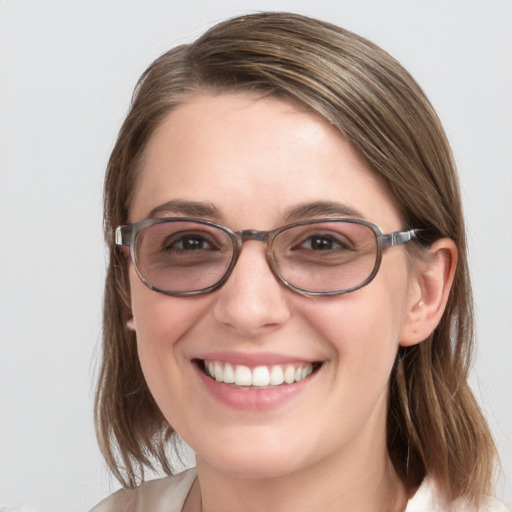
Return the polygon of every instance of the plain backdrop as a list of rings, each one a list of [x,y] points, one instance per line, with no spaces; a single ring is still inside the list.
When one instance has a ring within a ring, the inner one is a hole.
[[[102,180],[106,163],[138,77],[152,60],[173,45],[192,40],[215,22],[245,12],[260,10],[291,10],[331,21],[361,34],[381,45],[408,68],[426,91],[444,123],[459,167],[469,229],[470,257],[475,288],[478,347],[472,383],[493,429],[503,461],[504,473],[500,479],[499,496],[512,505],[512,249],[512,2],[504,0],[377,0],[212,1],[176,0],[103,0],[89,1],[0,0],[0,502],[14,508],[29,504],[44,512],[69,512],[85,510],[118,486],[109,477],[96,445],[92,420],[92,393],[100,335],[102,287],[105,265],[101,221]]]

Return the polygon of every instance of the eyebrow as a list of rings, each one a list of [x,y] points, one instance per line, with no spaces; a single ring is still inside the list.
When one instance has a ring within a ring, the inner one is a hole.
[[[180,215],[192,217],[207,217],[216,219],[220,217],[219,211],[212,203],[179,199],[173,199],[154,208],[148,214],[147,218],[161,217],[171,215]]]
[[[325,216],[348,217],[358,218],[364,220],[364,215],[359,211],[345,204],[333,201],[315,201],[313,202],[303,203],[286,209],[284,212],[285,221],[290,222],[296,220],[307,218],[311,218]]]
[[[310,218],[327,216],[346,217],[365,219],[364,215],[359,211],[345,204],[333,201],[315,201],[300,204],[284,209],[284,218],[285,222],[292,222],[298,220]],[[152,209],[146,218],[152,218],[163,217],[171,215],[180,215],[191,217],[218,219],[221,217],[219,210],[212,203],[180,199],[173,199],[162,204]]]

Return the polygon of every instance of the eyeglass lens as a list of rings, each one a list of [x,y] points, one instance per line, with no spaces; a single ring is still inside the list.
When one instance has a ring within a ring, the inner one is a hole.
[[[271,263],[280,278],[297,288],[313,292],[326,292],[348,290],[361,284],[371,275],[376,263],[378,251],[376,235],[370,227],[362,224],[339,221],[293,226],[282,231],[271,241]],[[191,292],[211,287],[222,280],[229,268],[235,253],[235,245],[228,233],[214,226],[187,221],[153,224],[138,233],[136,241],[136,264],[140,273],[149,284],[161,290],[172,292]]]

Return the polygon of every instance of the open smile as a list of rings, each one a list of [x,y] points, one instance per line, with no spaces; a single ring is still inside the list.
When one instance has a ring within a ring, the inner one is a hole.
[[[305,379],[318,370],[322,363],[295,363],[264,365],[259,365],[252,368],[248,366],[244,365],[214,360],[197,360],[198,365],[204,374],[218,382],[230,385],[239,388],[248,390],[252,389],[257,390],[267,389],[272,387],[295,384]]]

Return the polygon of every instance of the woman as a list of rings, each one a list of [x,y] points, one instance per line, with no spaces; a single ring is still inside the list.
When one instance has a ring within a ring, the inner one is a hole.
[[[175,48],[155,61],[141,79],[109,163],[105,192],[105,227],[110,253],[104,308],[104,351],[95,411],[100,444],[110,469],[126,488],[109,498],[94,510],[160,511],[301,510],[410,511],[419,510],[505,510],[490,495],[496,454],[490,432],[466,381],[473,334],[471,297],[460,199],[454,163],[438,118],[417,84],[395,60],[370,42],[329,24],[292,14],[266,13],[237,18],[216,26],[192,44]],[[197,469],[135,487],[144,477],[144,466],[172,473],[167,448],[174,431],[195,450]]]

